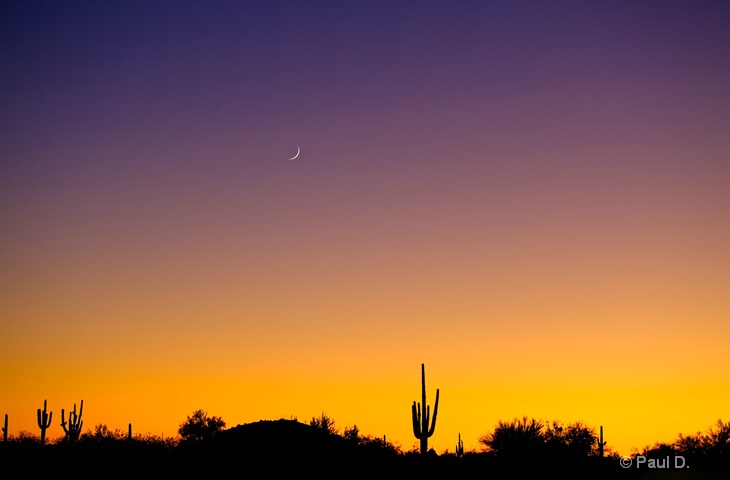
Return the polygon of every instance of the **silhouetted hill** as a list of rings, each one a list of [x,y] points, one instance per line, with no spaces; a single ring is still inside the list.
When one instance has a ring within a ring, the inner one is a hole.
[[[239,425],[223,431],[217,434],[208,442],[212,448],[228,452],[232,450],[242,455],[253,455],[257,458],[265,458],[270,456],[296,458],[308,458],[335,453],[341,455],[352,454],[356,448],[339,435],[328,434],[314,427],[299,422],[295,420],[278,420],[270,421],[264,420],[248,424]]]
[[[296,444],[310,442],[315,445],[330,444],[339,444],[345,440],[338,435],[329,435],[316,428],[298,421],[281,419],[282,420],[263,420],[247,424],[238,425],[218,433],[213,440],[217,442],[228,442],[246,444],[253,446],[261,445],[260,441],[277,443],[282,448],[289,448]]]
[[[321,430],[294,420],[277,420],[273,421],[261,421],[237,426],[221,432],[217,434],[206,443],[206,453],[222,463],[235,462],[251,465],[265,466],[267,474],[308,472],[321,475],[336,465],[340,465],[360,471],[387,468],[393,468],[398,456],[394,453],[363,448],[339,435],[329,434]],[[339,470],[340,477],[346,472]]]

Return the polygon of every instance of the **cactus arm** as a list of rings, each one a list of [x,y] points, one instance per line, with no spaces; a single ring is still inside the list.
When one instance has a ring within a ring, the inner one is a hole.
[[[428,432],[428,437],[430,437],[434,434],[438,409],[439,397],[439,389],[437,389],[436,401],[435,402],[434,409],[431,426]]]
[[[83,426],[83,422],[81,419],[83,412],[83,400],[81,400],[79,412],[78,417],[75,418],[75,421],[73,427],[74,436],[74,440],[77,440],[79,437]],[[75,410],[75,406],[74,404],[74,408]]]
[[[428,428],[428,418],[430,414],[430,409],[427,405],[426,391],[425,372],[425,366],[426,365],[422,364],[422,402],[425,418],[422,418],[422,425],[421,432],[423,433],[427,432]]]
[[[412,406],[412,419],[414,435],[416,438],[420,438],[421,434],[420,421],[420,404],[418,404],[418,409],[415,400]]]
[[[68,431],[66,427],[65,415],[65,411],[66,410],[62,409],[62,416],[60,425],[61,425],[63,430],[64,430],[65,435],[68,437]]]

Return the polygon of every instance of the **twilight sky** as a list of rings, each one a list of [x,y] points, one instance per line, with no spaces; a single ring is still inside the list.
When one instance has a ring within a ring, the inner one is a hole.
[[[499,421],[525,415],[604,427],[608,444],[621,453],[706,428],[730,414],[730,295],[730,8],[725,1],[400,2],[160,1],[118,2],[4,2],[0,8],[0,414],[9,413],[11,433],[38,432],[34,411],[46,400],[55,414],[49,436],[61,436],[60,410],[85,399],[84,429],[99,425],[169,435],[198,407],[235,424],[294,416],[305,422],[325,410],[342,428],[357,423],[360,431],[413,447],[409,405],[420,398],[420,363],[425,362],[429,405],[441,388],[438,422],[431,446],[453,450],[459,431],[468,450]]]

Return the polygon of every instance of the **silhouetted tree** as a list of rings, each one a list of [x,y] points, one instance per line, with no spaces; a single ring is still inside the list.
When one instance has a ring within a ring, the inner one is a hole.
[[[352,442],[356,444],[360,444],[361,439],[357,425],[353,425],[351,428],[345,427],[343,434],[343,437],[347,440]]]
[[[717,469],[719,471],[730,471],[730,422],[725,423],[720,419],[704,434],[698,431],[696,434],[686,435],[680,433],[673,445],[674,450],[686,458],[688,464],[694,467]]]
[[[336,428],[334,419],[330,418],[325,412],[322,412],[320,417],[313,417],[310,421],[310,426],[314,427],[328,434],[336,434],[338,433]]]
[[[676,451],[674,445],[663,442],[657,442],[652,446],[648,445],[644,447],[640,453],[643,456],[650,459],[662,459],[668,456],[672,456],[676,454]]]
[[[506,422],[500,421],[492,433],[483,436],[479,438],[479,442],[484,445],[486,450],[500,456],[523,456],[527,454],[534,453],[545,444],[544,422],[534,419],[529,420],[526,416],[521,419],[516,418],[511,422]]]
[[[719,418],[715,425],[709,429],[706,441],[708,453],[720,456],[726,456],[730,455],[730,422],[722,423],[724,422]]]
[[[196,410],[192,415],[187,417],[187,420],[180,425],[178,432],[180,436],[183,440],[202,440],[208,438],[224,429],[226,424],[220,417],[209,417],[206,411],[200,410]]]
[[[683,455],[693,458],[705,454],[706,441],[701,432],[698,432],[693,435],[684,435],[680,433],[675,444],[676,449]]]
[[[595,430],[584,425],[580,422],[564,425],[554,420],[545,430],[545,440],[546,444],[551,450],[575,456],[588,456],[593,450],[598,443],[598,438],[596,437]]]
[[[26,430],[23,430],[19,432],[18,436],[14,438],[15,441],[20,443],[27,444],[31,444],[40,443],[40,437],[33,433]]]
[[[567,457],[575,459],[584,458],[596,453],[599,440],[593,428],[588,427],[581,422],[566,424],[557,421],[547,422],[541,420],[524,418],[515,419],[511,422],[500,421],[492,433],[480,437],[479,442],[483,445],[485,450],[503,458],[522,458],[529,456],[545,455]]]

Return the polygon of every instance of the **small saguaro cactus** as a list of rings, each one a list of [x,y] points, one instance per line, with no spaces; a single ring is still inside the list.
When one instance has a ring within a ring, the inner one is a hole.
[[[52,418],[52,412],[48,413],[47,410],[47,400],[44,400],[44,405],[43,410],[37,408],[37,421],[38,425],[41,430],[41,435],[40,440],[42,445],[45,444],[46,431],[51,424]]]
[[[464,449],[463,442],[460,437],[460,432],[458,435],[458,441],[455,448],[456,455],[461,458],[464,454]]]
[[[132,423],[129,423],[128,426],[128,431],[127,438],[128,440],[132,440]]]
[[[600,437],[598,441],[598,452],[600,457],[604,457],[604,448],[606,444],[606,443],[603,439],[603,426],[600,426]]]
[[[2,427],[3,435],[3,441],[6,442],[8,441],[8,414],[5,414],[4,419],[4,426]]]
[[[76,404],[74,404],[74,410],[69,412],[68,427],[66,427],[65,414],[64,409],[62,409],[62,420],[61,425],[65,433],[66,441],[70,443],[77,441],[80,435],[83,424],[81,418],[83,411],[83,399],[80,404],[78,416],[76,412]]]
[[[425,367],[422,363],[422,402],[417,404],[414,400],[412,407],[412,417],[413,429],[415,437],[420,440],[420,447],[421,453],[425,455],[428,450],[428,438],[432,436],[435,430],[436,418],[438,409],[439,395],[439,388],[437,391],[432,420],[429,423],[430,415],[430,406],[426,405]]]

